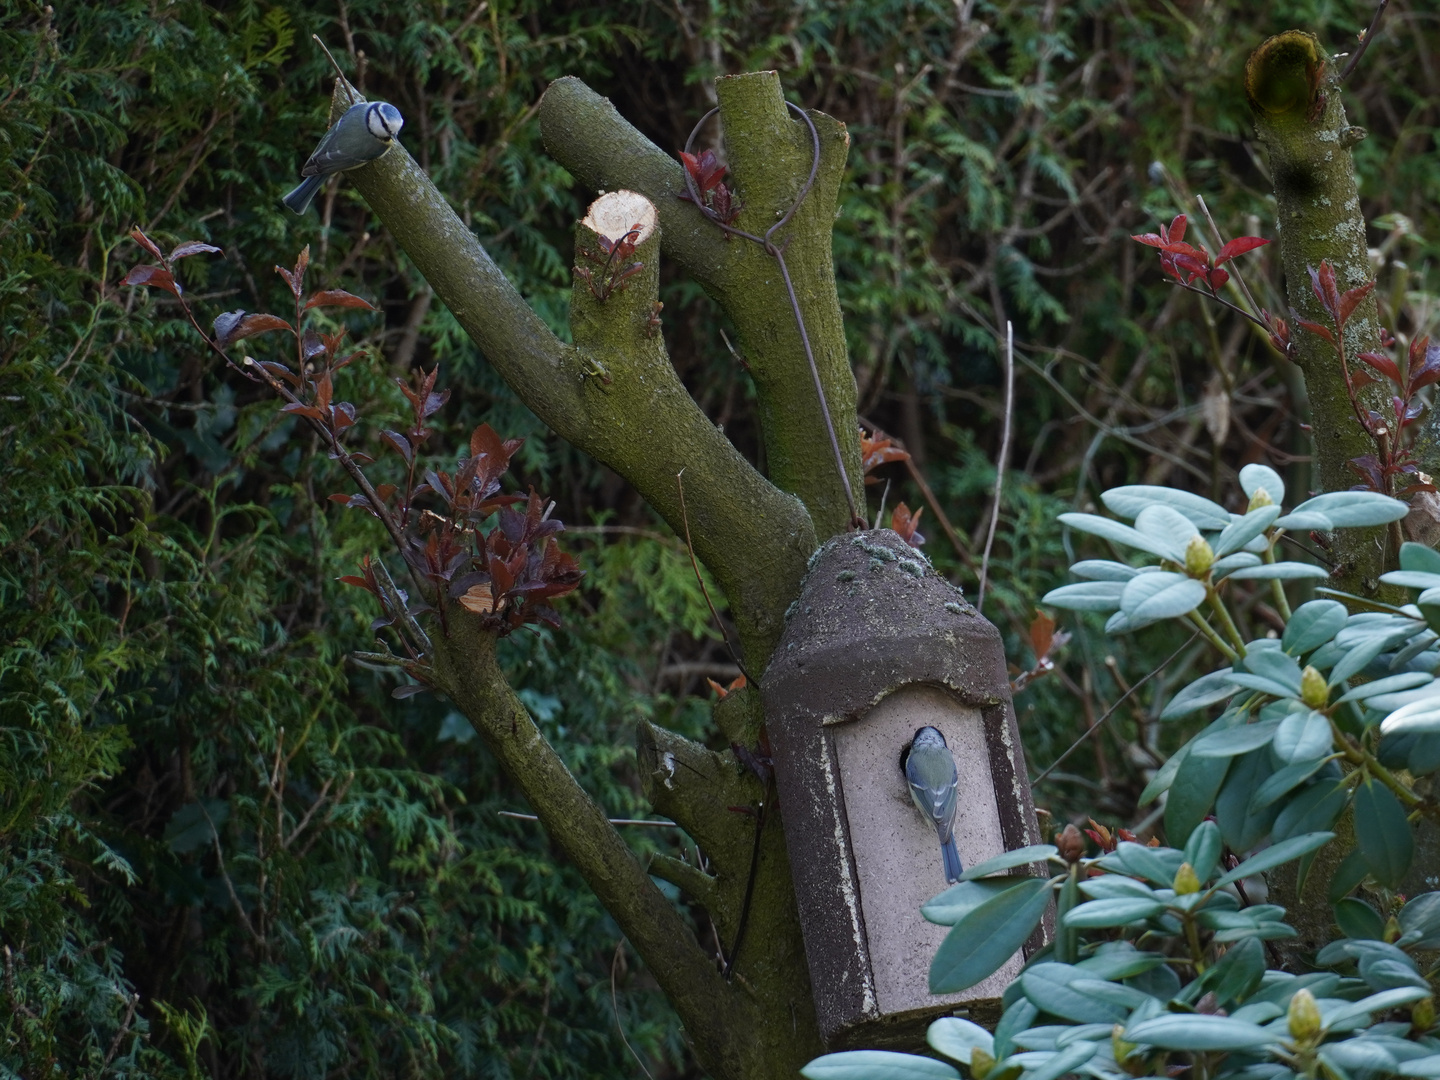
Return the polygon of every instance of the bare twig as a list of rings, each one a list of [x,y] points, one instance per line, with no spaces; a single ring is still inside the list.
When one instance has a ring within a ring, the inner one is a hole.
[[[226,868],[218,830],[205,807],[203,802],[198,804],[210,827],[219,869],[234,907],[243,925],[257,946],[264,950],[267,943],[257,931],[246,912],[240,900]]]
[[[344,88],[349,99],[353,105],[356,101],[356,92],[343,72],[332,54],[321,38],[317,34],[312,34],[312,38],[319,46],[325,54],[335,71],[341,84]]]
[[[755,808],[755,825],[750,866],[735,939],[724,967],[724,976],[727,981],[731,978],[736,960],[744,942],[751,908],[761,849],[761,841],[766,819],[767,802],[761,800]]]
[[[1338,77],[1338,82],[1345,82],[1356,68],[1371,42],[1377,30],[1383,15],[1388,6],[1389,0],[1379,0],[1371,21],[1364,33],[1357,48]]]
[[[676,475],[682,520],[684,525],[686,546],[695,576],[717,627],[727,648],[740,671],[744,674],[748,683],[754,684],[755,680],[749,674],[736,650],[731,644],[729,636],[708,591],[698,566],[691,538],[683,485],[683,477],[684,467]]]
[[[102,1076],[115,1057],[125,1036],[129,1031],[139,1000],[139,992],[131,994],[128,1000],[126,1014],[109,1047],[103,1061],[94,1075],[97,1079]]]
[[[1156,668],[1146,674],[1121,695],[1114,704],[1049,766],[1032,781],[1032,786],[1037,785],[1049,776],[1077,749],[1089,738],[1100,731],[1106,722],[1131,695],[1151,679],[1164,670],[1201,635],[1197,630],[1189,639]]]
[[[677,823],[665,820],[631,819],[607,819],[611,825],[640,826],[671,828],[680,828]],[[498,816],[519,820],[532,821],[540,821],[539,817],[535,815],[509,811],[497,811]]]
[[[616,974],[624,943],[623,936],[618,942],[612,961],[610,983],[612,1002],[612,1007],[618,1031],[625,1046],[637,1063],[648,1080],[654,1080],[644,1062],[630,1043],[620,1019],[618,1009],[618,998],[616,986]]]
[[[1014,360],[1013,337],[1013,324],[1007,321],[1006,328],[1004,408],[1003,413],[1001,443],[996,465],[996,477],[991,518],[981,562],[976,610],[983,611],[983,604],[988,582],[988,567],[1001,509],[1004,475],[1007,465],[1010,446],[1013,406]]]

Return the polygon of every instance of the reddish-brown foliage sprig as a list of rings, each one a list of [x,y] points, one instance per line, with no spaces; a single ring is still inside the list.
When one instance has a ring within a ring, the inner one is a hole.
[[[274,267],[294,298],[294,321],[271,314],[236,310],[216,315],[209,333],[200,325],[175,275],[175,260],[221,250],[198,241],[181,242],[168,256],[139,228],[131,237],[159,263],[131,267],[123,283],[159,288],[175,296],[198,335],[232,370],[269,387],[282,401],[281,412],[301,418],[326,440],[330,458],[339,460],[360,491],[330,495],[330,500],[366,511],[382,521],[427,599],[412,604],[405,592],[380,580],[376,563],[367,555],[359,573],[339,580],[365,589],[378,599],[382,613],[371,626],[375,631],[437,608],[444,621],[444,600],[454,600],[482,617],[487,627],[502,635],[528,622],[559,622],[548,601],[576,589],[582,575],[576,562],[556,546],[554,535],[564,529],[532,488],[528,497],[501,492],[501,478],[524,440],[503,440],[485,423],[476,428],[454,472],[422,467],[421,454],[432,433],[428,421],[446,404],[450,391],[436,388],[438,370],[416,373],[414,385],[396,379],[412,410],[406,431],[382,430],[379,438],[402,458],[408,471],[404,483],[371,483],[362,470],[373,458],[345,447],[341,437],[360,420],[355,405],[335,398],[335,374],[364,354],[344,351],[345,328],[331,334],[306,326],[309,313],[318,308],[375,309],[367,300],[341,289],[323,289],[307,295],[305,281],[311,260],[306,246],[291,267]],[[295,346],[294,363],[246,358],[245,366],[236,363],[227,352],[236,342],[279,331],[290,334]],[[423,682],[422,658],[405,632],[399,637],[411,658],[401,666]],[[446,513],[416,512],[416,499],[429,494],[438,498]],[[622,260],[634,251],[633,234],[611,246],[610,254]],[[499,511],[499,525],[485,536],[477,525]],[[396,696],[417,692],[424,686],[404,686]],[[489,590],[490,603],[480,601],[481,586]],[[524,514],[509,508],[525,501]]]
[[[1374,290],[1372,281],[1341,292],[1333,265],[1323,260],[1318,268],[1309,268],[1313,294],[1331,321],[1329,325],[1295,317],[1295,324],[1327,342],[1336,352],[1356,420],[1375,443],[1375,453],[1352,458],[1347,464],[1362,480],[1352,490],[1371,490],[1397,497],[1437,490],[1429,478],[1420,473],[1414,452],[1415,422],[1425,409],[1418,396],[1423,389],[1440,381],[1440,346],[1431,345],[1427,335],[1413,339],[1404,357],[1399,360],[1377,350],[1357,354],[1366,367],[1351,370],[1344,342],[1344,329],[1360,303]],[[1382,380],[1389,384],[1389,408],[1382,413],[1363,404],[1359,391]],[[1395,343],[1392,334],[1381,328],[1381,347],[1389,350]]]
[[[912,514],[907,505],[902,501],[897,505],[892,513],[890,526],[892,530],[913,547],[918,548],[925,543],[925,537],[918,531],[918,523],[924,511],[923,506]]]
[[[905,461],[910,459],[909,452],[895,444],[891,438],[878,432],[871,436],[862,428],[860,432],[860,440],[864,478],[864,483],[868,485],[880,483],[880,478],[871,474],[879,467],[890,462]]]
[[[682,163],[693,180],[705,207],[713,211],[718,221],[727,226],[733,224],[742,208],[741,203],[723,181],[728,167],[720,163],[713,149],[707,149],[697,156],[684,151],[679,152]],[[678,196],[685,201],[693,201],[688,191]],[[730,238],[726,232],[726,241]]]
[[[1018,693],[1035,680],[1055,670],[1054,652],[1062,648],[1070,639],[1069,631],[1057,631],[1054,619],[1043,611],[1037,613],[1028,630],[1036,661],[1029,670],[1023,672],[1012,665],[1012,693]]]
[[[1162,225],[1158,234],[1133,235],[1132,239],[1160,250],[1162,270],[1169,276],[1187,285],[1192,285],[1198,279],[1204,281],[1213,295],[1229,281],[1229,273],[1221,268],[1223,264],[1247,252],[1270,243],[1266,239],[1252,236],[1238,237],[1225,244],[1218,255],[1212,260],[1208,250],[1185,242],[1187,219],[1184,214],[1176,216],[1168,226]]]
[[[1219,295],[1219,290],[1230,281],[1230,273],[1222,268],[1223,264],[1269,243],[1265,238],[1251,236],[1238,237],[1226,242],[1213,260],[1206,248],[1185,243],[1187,219],[1183,214],[1175,217],[1169,225],[1161,225],[1158,233],[1132,235],[1132,240],[1160,250],[1162,271],[1180,287],[1204,295],[1229,308],[1265,329],[1273,345],[1288,356],[1290,340],[1288,324],[1264,309],[1250,310],[1233,304]],[[1246,290],[1246,301],[1254,308],[1254,301]],[[1202,289],[1193,284],[1201,280],[1206,287]]]
[[[603,304],[615,292],[622,291],[628,286],[630,279],[644,267],[643,261],[626,262],[636,249],[640,228],[638,223],[614,242],[603,235],[597,235],[600,253],[584,247],[576,247],[582,262],[589,262],[590,267],[578,264],[573,267],[574,272],[586,282],[592,294]]]

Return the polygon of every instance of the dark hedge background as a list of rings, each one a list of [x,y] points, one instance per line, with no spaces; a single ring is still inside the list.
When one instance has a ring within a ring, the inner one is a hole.
[[[647,812],[635,783],[630,725],[641,714],[705,738],[709,677],[733,674],[679,543],[616,477],[554,439],[507,390],[346,184],[326,188],[316,215],[296,220],[278,202],[324,127],[330,70],[308,35],[319,32],[369,95],[394,101],[408,119],[403,140],[545,318],[563,329],[570,276],[569,231],[588,198],[541,149],[533,106],[551,78],[580,74],[662,147],[681,147],[718,74],[777,67],[792,98],[847,122],[854,148],[834,245],[864,417],[904,440],[957,531],[953,543],[926,510],[927,551],[973,595],[999,440],[998,328],[1013,318],[1020,347],[1013,453],[986,607],[1023,669],[1035,597],[1061,580],[1067,553],[1054,517],[1114,483],[1148,480],[1219,494],[1247,460],[1266,460],[1306,487],[1300,385],[1257,334],[1165,284],[1148,253],[1126,239],[1206,197],[1225,233],[1274,233],[1264,162],[1254,147],[1239,78],[1245,55],[1266,35],[1298,25],[1343,51],[1372,12],[1353,0],[1041,0],[922,2],[324,0],[273,3],[139,0],[55,4],[0,1],[0,1055],[6,1076],[632,1077],[636,1068],[619,1030],[656,1076],[694,1075],[677,1024],[578,875],[553,854],[540,827],[496,812],[525,809],[458,715],[426,696],[392,702],[388,679],[345,658],[370,640],[367,598],[335,581],[379,542],[378,527],[323,500],[343,485],[334,464],[250,385],[215,368],[164,295],[117,284],[139,253],[126,234],[137,223],[162,240],[206,239],[226,255],[184,263],[186,287],[209,310],[275,307],[284,287],[269,269],[311,244],[315,282],[371,297],[382,311],[344,320],[369,353],[344,386],[374,433],[403,409],[391,376],[438,364],[452,389],[437,461],[480,420],[526,441],[512,481],[552,493],[588,576],[560,631],[514,635],[504,655],[523,698],[589,789],[618,817]],[[1430,329],[1440,95],[1440,16],[1421,0],[1396,0],[1346,99],[1370,134],[1357,150],[1388,323],[1410,333]],[[1016,701],[1035,774],[1179,641],[1109,641],[1082,619],[1059,667]],[[1159,729],[1137,703],[1036,791],[1054,817],[1137,825],[1136,795],[1180,732]],[[663,312],[672,355],[699,401],[749,455],[764,460],[748,410],[751,388],[720,337],[725,323],[696,287],[670,274]],[[1278,272],[1263,250],[1246,275],[1279,311]],[[888,504],[924,502],[901,466],[887,466]],[[633,830],[636,847],[674,843],[658,830]]]

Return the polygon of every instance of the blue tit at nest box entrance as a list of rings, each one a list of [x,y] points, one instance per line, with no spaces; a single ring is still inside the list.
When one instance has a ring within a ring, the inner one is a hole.
[[[946,881],[954,884],[959,878],[963,869],[953,834],[956,811],[958,778],[955,762],[942,733],[934,727],[926,726],[917,730],[905,759],[904,768],[913,802],[922,816],[936,831],[940,845]]]
[[[301,170],[302,182],[282,199],[286,206],[297,214],[304,214],[327,176],[368,163],[380,157],[393,145],[404,124],[403,116],[394,106],[383,102],[361,102],[350,107],[327,132]]]

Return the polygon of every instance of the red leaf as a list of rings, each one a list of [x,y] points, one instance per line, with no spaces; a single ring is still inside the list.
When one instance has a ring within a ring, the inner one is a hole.
[[[1383,354],[1372,352],[1358,353],[1358,358],[1382,374],[1397,385],[1401,382],[1401,376],[1398,366],[1391,358]]]
[[[180,244],[172,251],[169,258],[171,262],[194,255],[204,253],[219,253],[222,249],[212,245],[197,241],[188,241]]]
[[[281,411],[285,413],[291,413],[317,420],[323,419],[323,415],[318,409],[308,406],[301,402],[290,402],[283,406]]]
[[[1183,213],[1175,217],[1167,228],[1162,229],[1168,242],[1174,243],[1182,241],[1186,232],[1187,224],[1187,217]]]
[[[316,382],[316,405],[322,410],[328,409],[331,400],[333,388],[329,371],[324,371]]]
[[[1164,247],[1167,241],[1159,235],[1154,233],[1139,235],[1132,234],[1130,238],[1145,245],[1157,248]]]
[[[385,429],[381,431],[381,438],[398,452],[408,465],[412,460],[413,451],[409,440],[400,433],[389,429]]]
[[[1312,290],[1324,309],[1334,318],[1338,317],[1340,303],[1334,270],[1328,260],[1322,260],[1319,269],[1307,268],[1312,280]]]
[[[923,506],[912,515],[907,505],[903,501],[894,508],[891,520],[891,529],[911,546],[918,547],[924,543],[924,538],[918,531],[918,522],[924,510]]]
[[[437,393],[432,392],[427,394],[422,412],[423,418],[427,419],[442,408],[450,396],[450,391],[447,389]]]
[[[1296,319],[1296,324],[1303,328],[1316,334],[1332,344],[1334,344],[1334,337],[1330,330],[1320,324],[1301,319]]]
[[[1217,267],[1225,262],[1249,251],[1268,244],[1269,240],[1258,237],[1248,236],[1246,237],[1238,237],[1225,244],[1215,259],[1215,263]]]
[[[300,387],[300,379],[287,367],[283,364],[271,361],[259,361],[260,366],[273,375],[284,380],[297,389]]]
[[[1342,328],[1356,307],[1374,289],[1374,282],[1369,282],[1345,292],[1339,299],[1338,322]]]
[[[1054,635],[1055,621],[1046,613],[1038,611],[1029,628],[1032,645],[1037,660],[1047,656],[1050,650]]]
[[[305,305],[305,310],[317,307],[336,307],[359,308],[367,310],[376,310],[373,304],[344,290],[334,289],[322,291],[311,296]]]
[[[244,316],[227,337],[227,342],[238,340],[277,330],[294,331],[289,322],[276,316],[265,313],[252,313]]]
[[[1380,381],[1362,369],[1358,369],[1351,375],[1351,389],[1358,391],[1370,385],[1378,383]]]
[[[303,358],[307,361],[326,352],[322,336],[313,330],[307,329],[302,336],[301,345],[301,351]]]
[[[1366,486],[1371,490],[1383,492],[1385,488],[1383,474],[1380,464],[1375,455],[1363,455],[1350,460],[1346,463],[1356,474],[1366,481]]]
[[[296,287],[296,282],[294,277],[290,271],[283,267],[277,265],[273,268],[282,278],[295,296],[298,298],[300,292]]]
[[[137,227],[131,230],[130,236],[156,258],[163,260],[164,258],[162,251],[143,231]]]
[[[1212,290],[1217,292],[1221,288],[1228,282],[1229,278],[1228,272],[1218,268],[1209,271],[1206,276],[1207,282]]]
[[[910,460],[910,455],[906,450],[894,444],[893,440],[877,430],[873,436],[868,436],[862,431],[860,436],[863,470],[867,474],[882,465],[890,462]]]
[[[336,579],[341,583],[368,589],[370,588],[369,583],[362,577],[354,575],[346,575]],[[335,498],[335,495],[330,498]]]
[[[1428,336],[1423,336],[1412,342],[1409,355],[1410,395],[1427,385],[1440,381],[1440,346],[1431,346]]]
[[[150,265],[140,265],[131,269],[122,282],[123,285],[134,286],[150,286],[162,288],[178,297],[181,291],[170,272],[162,267]]]

